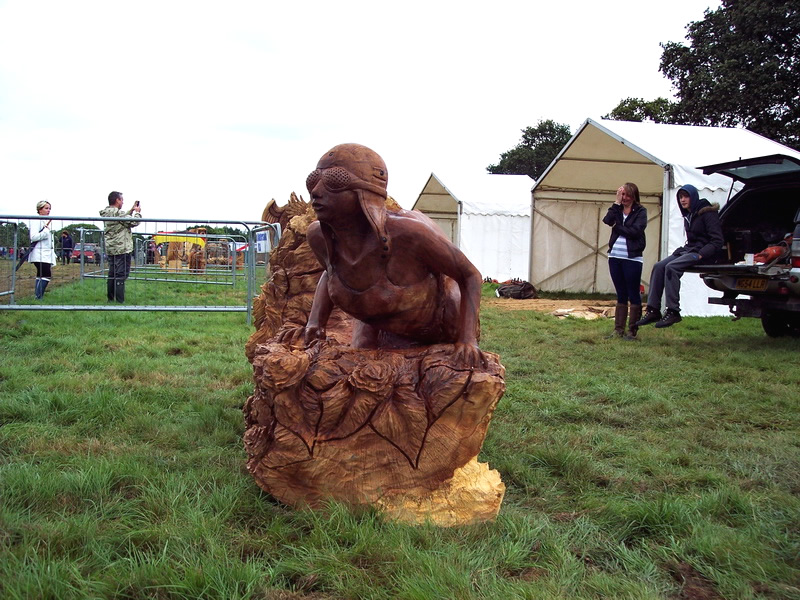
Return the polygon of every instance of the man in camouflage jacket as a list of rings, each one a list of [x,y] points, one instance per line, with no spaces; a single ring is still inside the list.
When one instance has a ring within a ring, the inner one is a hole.
[[[114,301],[124,304],[125,296],[125,282],[130,272],[131,256],[133,249],[132,228],[138,225],[141,217],[139,203],[135,203],[132,209],[126,212],[122,211],[123,199],[123,193],[112,191],[108,197],[109,205],[99,212],[102,217],[124,217],[131,216],[132,220],[120,221],[108,221],[104,223],[105,229],[105,249],[108,256],[109,266],[107,288],[107,297],[109,302]]]

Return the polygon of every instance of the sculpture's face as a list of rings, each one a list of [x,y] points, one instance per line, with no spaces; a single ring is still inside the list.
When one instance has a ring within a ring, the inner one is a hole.
[[[349,219],[357,216],[357,210],[366,217],[376,234],[386,245],[387,237],[384,227],[386,212],[384,203],[387,196],[388,171],[381,157],[367,147],[357,144],[341,144],[333,148],[321,157],[315,170],[308,176],[306,184],[311,196],[312,205],[320,221],[330,222],[334,219]]]

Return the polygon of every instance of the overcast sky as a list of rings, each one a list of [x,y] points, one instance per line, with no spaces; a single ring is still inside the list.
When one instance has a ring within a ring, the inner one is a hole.
[[[688,22],[702,20],[705,9],[720,6],[714,0],[644,0],[535,2],[531,0],[455,1],[311,1],[97,0],[0,0],[0,214],[34,214],[37,200],[50,200],[54,215],[94,216],[106,204],[109,191],[123,191],[127,208],[138,198],[147,217],[257,220],[270,197],[284,204],[293,190],[305,197],[304,180],[324,152],[338,143],[357,142],[375,149],[388,164],[390,194],[409,209],[432,171],[440,174],[479,173],[520,141],[520,130],[545,118],[569,125],[573,132],[587,118],[600,118],[626,97],[672,97],[671,85],[658,71],[662,42],[684,42]]]

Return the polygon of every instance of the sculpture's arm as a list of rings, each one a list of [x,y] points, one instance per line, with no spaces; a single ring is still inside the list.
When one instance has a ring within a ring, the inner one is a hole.
[[[476,335],[478,328],[481,288],[482,280],[477,270],[458,248],[452,246],[455,251],[454,262],[455,269],[452,273],[444,272],[456,281],[459,287],[461,296],[459,316],[459,336],[455,350],[456,360],[463,361],[473,366],[486,366],[487,362],[485,357],[478,347]]]
[[[328,277],[327,272],[323,272],[316,289],[308,321],[303,334],[305,344],[308,345],[317,340],[324,340],[326,337],[326,325],[334,306],[332,301],[328,292]]]
[[[407,232],[412,234],[414,252],[417,259],[425,263],[433,273],[442,273],[452,278],[458,285],[460,291],[459,336],[455,344],[455,358],[473,366],[486,366],[486,359],[478,347],[477,337],[482,279],[479,272],[459,249],[440,233],[434,224],[429,224],[418,217],[406,222]]]
[[[305,327],[293,327],[280,332],[277,337],[280,342],[293,344],[302,338],[306,347],[316,340],[326,340],[326,325],[334,306],[328,291],[328,278],[327,271],[324,271],[317,285],[308,320]],[[317,221],[309,226],[307,233],[307,240],[316,257],[323,266],[327,266],[327,251],[323,235]]]

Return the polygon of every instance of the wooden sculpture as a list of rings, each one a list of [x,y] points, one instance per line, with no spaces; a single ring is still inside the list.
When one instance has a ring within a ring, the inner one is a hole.
[[[325,154],[307,180],[313,211],[296,206],[270,262],[273,276],[254,305],[257,329],[245,349],[254,367],[255,391],[245,404],[247,466],[261,487],[286,504],[320,506],[328,497],[353,504],[375,504],[395,518],[417,522],[427,519],[446,525],[494,519],[505,489],[497,473],[476,462],[493,411],[504,390],[504,370],[496,355],[481,352],[477,345],[481,276],[461,252],[421,213],[403,210],[386,196],[387,170],[380,156],[364,146],[345,143]]]
[[[189,246],[188,257],[188,263],[190,271],[195,273],[204,272],[206,267],[206,258],[205,241],[203,238],[202,243],[187,243],[186,246]],[[207,235],[207,228],[194,228],[187,230],[191,233],[193,233],[203,237]]]
[[[183,262],[185,258],[183,254],[183,243],[172,241],[168,243],[167,257],[166,264],[168,269],[172,271],[180,271],[183,267]]]

